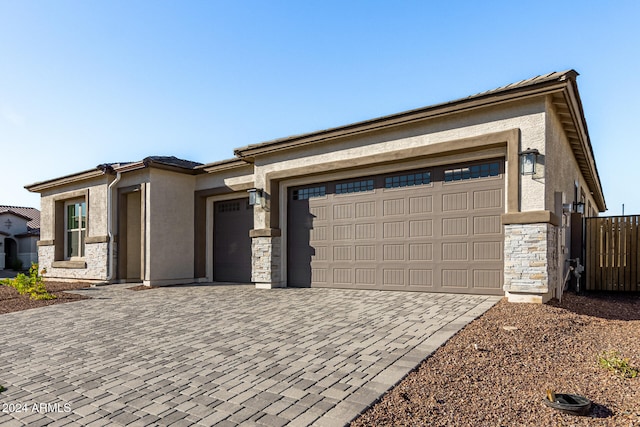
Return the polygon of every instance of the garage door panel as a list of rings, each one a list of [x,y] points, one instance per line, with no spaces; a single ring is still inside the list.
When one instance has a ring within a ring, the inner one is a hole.
[[[287,227],[288,285],[369,289],[494,294],[502,293],[503,249],[503,233],[500,217],[504,210],[503,175],[472,179],[473,174],[464,174],[465,167],[458,168],[461,181],[444,182],[447,167],[433,168],[419,186],[411,173],[394,180],[395,188],[385,188],[386,176],[334,183],[328,182],[290,189]],[[296,201],[292,196],[296,192],[310,197]],[[307,223],[297,220],[306,213],[312,220]],[[304,247],[312,248],[313,253],[306,258]],[[501,164],[498,168],[502,174],[505,165]],[[324,192],[313,189],[326,188]]]
[[[341,261],[351,261],[352,259],[352,246],[348,245],[346,246],[334,246],[333,249],[333,260],[338,262]]]
[[[368,245],[355,245],[355,261],[376,261],[376,244],[370,244]]]
[[[473,231],[474,235],[491,234],[502,234],[502,226],[501,221],[499,215],[491,215],[489,216],[475,216],[473,219]]]
[[[362,223],[355,225],[355,236],[356,240],[360,240],[375,239],[376,237],[376,223]]]
[[[412,238],[429,237],[433,236],[433,219],[421,219],[419,220],[409,220],[409,237]]]
[[[414,214],[433,213],[433,196],[429,195],[430,196],[409,197],[410,214]]]
[[[500,287],[502,272],[501,270],[474,270],[473,273],[474,277],[473,281],[473,285],[474,289],[485,289],[501,290],[501,285]]]
[[[460,217],[458,218],[442,218],[442,236],[468,236],[468,217]]]
[[[409,286],[415,289],[426,288],[433,289],[433,269],[425,269],[409,268]]]
[[[442,261],[469,261],[468,252],[468,242],[446,242],[441,245]]]
[[[497,241],[493,242],[473,242],[473,261],[500,261],[503,259],[503,255],[502,246],[500,242]]]
[[[414,244],[409,244],[409,261],[433,261],[433,243],[416,243]]]
[[[404,244],[383,244],[383,257],[382,261],[401,261],[405,260],[405,249]]]
[[[455,193],[447,193],[442,195],[442,212],[461,211],[466,211],[468,208],[468,192],[457,192]]]
[[[502,189],[492,189],[488,190],[481,190],[473,192],[473,208],[477,210],[478,209],[501,208],[503,205],[504,197]]]
[[[398,215],[405,215],[405,198],[395,198],[393,199],[383,200],[383,217],[393,216]]]
[[[451,289],[455,288],[462,289],[467,289],[469,285],[468,280],[469,271],[465,269],[441,269],[441,275],[442,281],[441,281],[443,289]]]
[[[348,219],[353,218],[353,205],[349,203],[342,203],[344,204],[333,205],[333,219],[335,220]]]
[[[383,238],[387,239],[390,238],[403,238],[405,234],[405,230],[404,232],[406,221],[394,221],[390,222],[383,222]]]

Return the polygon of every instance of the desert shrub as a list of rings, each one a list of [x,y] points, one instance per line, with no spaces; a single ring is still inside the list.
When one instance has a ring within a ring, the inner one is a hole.
[[[624,378],[634,378],[638,376],[639,370],[630,365],[628,358],[623,358],[618,351],[612,351],[608,352],[604,352],[599,356],[598,361],[601,366],[619,375]]]
[[[38,264],[32,263],[31,267],[30,267],[28,276],[20,272],[14,279],[3,279],[0,283],[14,288],[22,295],[29,295],[30,299],[41,300],[49,300],[57,298],[48,292],[45,287],[43,279],[38,269]]]

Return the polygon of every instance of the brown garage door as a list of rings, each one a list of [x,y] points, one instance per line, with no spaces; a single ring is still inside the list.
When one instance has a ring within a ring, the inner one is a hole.
[[[251,283],[251,239],[248,232],[253,228],[253,206],[248,205],[248,198],[214,202],[214,226],[213,275],[214,281],[246,283]]]
[[[503,235],[500,216],[504,211],[504,161],[500,159],[476,163],[447,166],[313,184],[288,189],[287,265],[288,286],[350,288],[488,294],[502,294],[503,258]]]

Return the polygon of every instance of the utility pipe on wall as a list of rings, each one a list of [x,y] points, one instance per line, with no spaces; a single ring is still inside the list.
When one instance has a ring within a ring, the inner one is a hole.
[[[112,204],[113,206],[113,189],[116,184],[120,181],[121,177],[121,172],[117,172],[116,179],[108,186],[107,201],[108,239],[109,239],[108,256],[108,273],[106,281],[109,282],[113,279],[114,273],[114,245]]]

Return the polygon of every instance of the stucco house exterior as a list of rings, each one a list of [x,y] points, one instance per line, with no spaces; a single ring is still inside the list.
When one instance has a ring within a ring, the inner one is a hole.
[[[93,169],[27,186],[28,191],[41,193],[42,224],[39,245],[40,266],[47,268],[47,277],[112,282],[142,282],[150,286],[198,282],[230,282],[253,283],[259,288],[296,287],[324,287],[506,295],[510,301],[544,302],[560,293],[564,273],[568,268],[571,213],[580,210],[591,216],[607,210],[576,82],[577,72],[571,70],[547,74],[458,100],[342,126],[238,148],[234,158],[204,165],[171,157],[150,157],[138,162],[102,164]]]
[[[34,208],[0,205],[0,270],[9,269],[13,269],[19,266],[25,269],[29,268],[31,263],[38,263],[38,250],[37,243],[39,239],[40,231],[40,211]]]

